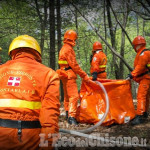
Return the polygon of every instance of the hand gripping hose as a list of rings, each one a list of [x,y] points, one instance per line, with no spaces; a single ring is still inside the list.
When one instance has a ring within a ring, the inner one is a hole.
[[[72,134],[80,136],[89,138],[89,135],[83,133],[89,133],[93,131],[95,129],[102,124],[106,117],[108,113],[109,109],[109,100],[108,95],[102,83],[101,83],[97,81],[95,81],[101,88],[104,93],[105,97],[106,105],[106,110],[103,116],[100,121],[93,126],[89,128],[81,130],[76,131],[74,130],[59,129],[59,132],[65,133]]]

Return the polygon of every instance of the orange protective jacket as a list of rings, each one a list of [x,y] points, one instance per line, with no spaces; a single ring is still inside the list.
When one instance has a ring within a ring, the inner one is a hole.
[[[87,75],[86,72],[83,71],[78,64],[76,60],[76,56],[74,51],[71,45],[66,43],[65,43],[59,53],[59,59],[58,63],[59,63],[61,69],[64,70],[66,68],[70,67],[72,68],[67,71],[68,79],[75,79],[77,78],[76,74],[80,75],[81,78],[83,78]]]
[[[41,61],[41,57],[38,57],[38,55],[33,55],[38,52],[28,53],[21,51],[14,55],[11,60],[4,64],[0,66],[0,118],[3,119],[19,120],[26,121],[35,121],[39,120],[41,124],[42,128],[40,129],[22,129],[23,138],[23,147],[18,148],[23,149],[37,148],[40,140],[39,133],[44,133],[47,137],[49,133],[58,133],[58,122],[60,102],[59,101],[59,79],[57,73],[51,69],[38,62]],[[18,141],[18,139],[15,140],[17,136],[17,130],[12,128],[6,128],[0,127],[0,148],[16,148],[15,145]],[[15,132],[9,136],[15,135],[14,139],[15,144],[10,142],[10,144],[3,140],[4,134]],[[29,141],[27,140],[34,135],[33,132],[36,133],[37,131],[37,139]],[[17,146],[21,146],[19,142]],[[24,133],[29,134],[26,136]],[[24,139],[25,137],[28,139]]]
[[[81,69],[76,60],[76,56],[74,51],[71,45],[72,44],[67,43],[66,44],[64,40],[64,44],[59,53],[59,60],[58,62],[60,66],[60,69],[57,70],[57,74],[58,73],[61,80],[62,80],[64,92],[64,103],[65,111],[68,111],[69,117],[75,117],[77,110],[77,104],[78,98],[79,98],[77,85],[75,80],[77,79],[77,74],[80,75],[81,78],[86,78],[87,76],[87,74]],[[68,69],[69,68],[71,69]]]
[[[143,47],[142,48],[138,50],[137,54],[134,61],[134,69],[131,73],[133,77],[133,79],[137,81],[138,82],[140,82],[142,78],[150,79],[150,75],[147,73],[145,72],[148,72],[149,69],[147,68],[150,68],[150,52],[149,50],[142,52],[142,51],[147,48]],[[145,75],[141,75],[145,73],[146,73]]]
[[[90,72],[92,74],[94,72],[100,73],[98,75],[99,78],[104,77],[105,79],[107,75],[106,72],[104,72],[102,71],[105,71],[106,67],[107,62],[107,58],[104,52],[100,50],[99,50],[95,52],[92,58]],[[103,73],[102,74],[99,72],[103,72]]]
[[[149,72],[150,64],[150,52],[149,50],[143,51],[145,48],[146,47],[141,47],[138,51],[136,56],[135,58],[134,65],[134,69],[131,73],[133,77],[134,80],[139,83],[138,91],[137,96],[138,103],[137,104],[137,115],[143,115],[143,113],[148,111],[149,107],[149,103],[150,87],[150,76]]]

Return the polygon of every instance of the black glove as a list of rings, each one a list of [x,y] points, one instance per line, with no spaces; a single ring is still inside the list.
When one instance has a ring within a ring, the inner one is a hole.
[[[125,78],[128,79],[132,79],[134,77],[130,74],[127,74],[129,75]]]
[[[92,61],[93,55],[90,55],[90,64]]]
[[[97,75],[98,73],[97,72],[93,72],[92,74],[93,80],[92,78],[93,81],[97,80]]]

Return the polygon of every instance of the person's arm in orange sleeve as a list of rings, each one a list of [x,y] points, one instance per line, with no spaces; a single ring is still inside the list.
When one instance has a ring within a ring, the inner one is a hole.
[[[144,55],[140,56],[139,55],[139,59],[138,63],[135,68],[131,73],[131,75],[134,77],[132,78],[136,77],[142,73],[143,73],[143,72],[146,68],[146,66],[148,62],[148,54],[147,56],[144,52]]]
[[[86,72],[83,71],[78,64],[76,60],[75,52],[73,50],[69,49],[68,51],[69,52],[65,54],[66,56],[67,61],[69,65],[75,73],[79,75],[81,78],[85,78],[87,76]]]
[[[42,107],[40,111],[40,120],[39,118],[42,127],[41,132],[41,133],[45,134],[45,140],[48,140],[48,144],[50,148],[51,147],[54,139],[53,139],[51,135],[57,134],[59,131],[58,123],[59,121],[59,116],[60,112],[59,110],[60,106],[59,97],[59,86],[60,82],[57,73],[56,74],[53,70],[51,73],[50,71],[48,86],[46,91],[45,94],[44,98],[42,102]]]
[[[92,71],[92,76],[94,81],[97,80],[97,76],[99,71],[99,66],[101,61],[101,57],[99,57],[99,54],[95,54],[93,58],[91,63],[92,69],[93,73]]]
[[[101,61],[101,58],[97,56],[99,55],[95,54],[92,60],[91,64],[93,69],[91,69],[95,72],[98,72],[99,70],[99,65]]]

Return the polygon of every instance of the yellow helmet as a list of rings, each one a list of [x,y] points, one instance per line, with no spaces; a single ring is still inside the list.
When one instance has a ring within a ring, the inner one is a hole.
[[[0,52],[2,50],[1,46],[0,48]]]
[[[16,37],[11,43],[9,47],[8,55],[10,55],[10,52],[18,48],[25,47],[31,48],[37,51],[41,54],[41,49],[37,41],[32,37],[28,35],[23,35]]]

